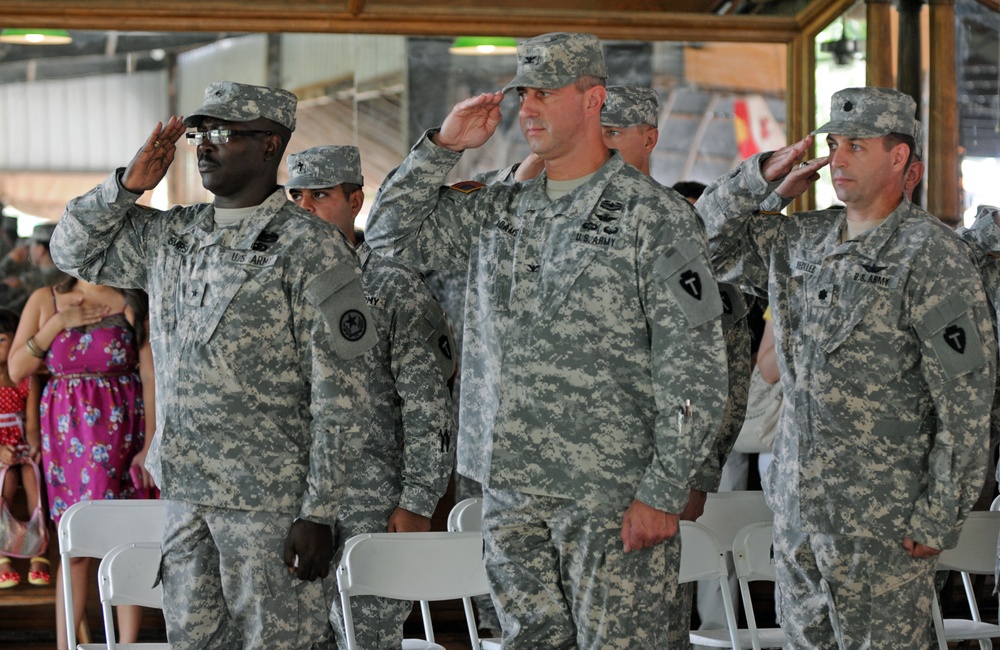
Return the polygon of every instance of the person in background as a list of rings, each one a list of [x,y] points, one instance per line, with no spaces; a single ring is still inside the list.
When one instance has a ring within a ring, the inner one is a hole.
[[[363,292],[356,256],[339,230],[291,204],[277,180],[282,154],[295,127],[296,96],[285,90],[225,81],[208,85],[203,104],[188,116],[157,124],[132,161],[92,191],[70,202],[52,238],[52,254],[59,267],[88,281],[147,289],[151,305],[151,328],[161,417],[147,464],[167,503],[162,565],[167,638],[174,650],[309,649],[332,642],[328,611],[337,591],[330,578],[335,518],[371,420],[368,353],[378,341]],[[142,193],[159,185],[174,159],[176,142],[183,137],[196,148],[203,186],[215,195],[213,203],[154,210],[136,204]]]
[[[135,498],[136,487],[131,481],[130,466],[144,462],[155,433],[155,397],[152,354],[148,336],[148,302],[144,292],[94,284],[68,276],[56,286],[37,289],[27,300],[12,347],[9,363],[11,378],[19,381],[35,373],[46,377],[39,413],[42,458],[51,519],[57,525],[67,508],[81,501]],[[94,562],[85,557],[76,557],[57,570],[57,582],[62,585],[62,571],[69,570],[72,576],[75,628],[83,619]],[[121,606],[118,618],[121,642],[136,642],[142,615],[139,606]],[[68,648],[63,591],[56,589],[57,646],[62,650]]]
[[[0,308],[0,467],[4,468],[5,474],[1,486],[4,503],[9,505],[13,502],[19,484],[23,487],[26,498],[27,510],[31,514],[40,502],[40,486],[38,464],[41,459],[41,442],[39,426],[40,383],[37,377],[25,377],[16,383],[10,376],[8,362],[19,319],[18,314],[10,310]],[[28,583],[37,586],[46,586],[50,584],[49,562],[43,550],[29,560]],[[12,588],[21,583],[21,577],[14,568],[9,556],[0,553],[0,589]]]
[[[4,273],[3,288],[0,292],[0,304],[13,311],[20,313],[32,292],[41,287],[53,286],[68,276],[54,264],[49,251],[49,243],[56,224],[50,222],[36,225],[25,246],[16,248],[0,263],[0,272]]]
[[[720,318],[724,309],[710,269],[703,229],[689,203],[628,165],[604,145],[599,121],[607,74],[600,41],[590,34],[556,33],[529,39],[519,46],[517,76],[504,89],[518,91],[520,125],[531,150],[544,160],[545,173],[525,183],[483,185],[466,181],[443,189],[440,184],[463,150],[482,145],[496,130],[503,93],[486,93],[456,104],[440,129],[429,132],[382,187],[368,223],[367,240],[375,249],[389,249],[423,268],[468,268],[468,280],[458,470],[482,483],[487,570],[503,630],[503,645],[512,648],[664,648],[687,632],[667,629],[679,558],[678,515],[688,501],[691,478],[715,441],[728,384],[716,370],[726,362]]]
[[[702,515],[708,493],[730,488],[732,447],[746,412],[746,402],[750,373],[750,335],[747,325],[748,308],[742,293],[735,285],[720,283],[719,288],[723,306],[723,327],[726,343],[728,383],[725,412],[712,453],[705,458],[690,487],[690,499],[681,514],[681,519],[693,521]],[[656,92],[649,88],[630,86],[609,86],[601,117],[604,142],[610,148],[616,148],[625,162],[646,174],[650,174],[652,153],[658,138],[657,126],[659,102]],[[698,581],[698,609],[701,620],[701,629],[725,628],[727,623],[721,606],[718,581]],[[689,627],[693,585],[687,583],[678,587],[677,606],[671,612],[671,629],[682,630]],[[693,205],[699,195],[695,196],[681,195]],[[683,186],[691,193],[698,184],[688,183]]]
[[[455,371],[454,341],[442,306],[432,297],[420,274],[394,259],[383,256],[362,243],[359,249],[363,286],[379,338],[372,380],[372,397],[376,409],[354,477],[343,498],[338,518],[338,555],[347,539],[362,533],[429,531],[433,512],[448,483],[453,468],[455,428],[448,383]],[[358,246],[353,223],[363,204],[363,180],[359,149],[352,146],[319,146],[289,156],[287,160],[289,179],[286,186],[295,204],[340,229],[353,246]],[[400,648],[403,635],[402,625],[412,608],[410,602],[372,597],[352,598],[358,647],[374,650]],[[341,650],[346,649],[341,602],[334,600],[331,619]]]
[[[833,95],[831,121],[815,131],[826,134],[830,155],[802,162],[812,136],[775,152],[753,156],[710,187],[697,205],[706,222],[717,270],[727,279],[737,280],[770,300],[783,400],[772,464],[765,478],[768,501],[775,514],[775,567],[781,598],[781,622],[789,647],[849,647],[916,648],[931,645],[930,612],[936,554],[953,545],[983,481],[998,351],[982,282],[965,245],[948,227],[905,199],[904,182],[921,133],[913,99],[893,89],[866,87],[840,90]],[[816,171],[828,163],[841,208],[777,217],[759,208],[774,188],[787,179],[800,186],[813,182]]]

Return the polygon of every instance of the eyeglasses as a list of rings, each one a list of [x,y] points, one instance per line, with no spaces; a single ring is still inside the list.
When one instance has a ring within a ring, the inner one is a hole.
[[[213,144],[226,144],[232,136],[246,136],[260,134],[273,135],[272,131],[255,130],[213,129],[208,131],[189,132],[185,134],[188,145],[197,146],[203,143],[206,139]]]

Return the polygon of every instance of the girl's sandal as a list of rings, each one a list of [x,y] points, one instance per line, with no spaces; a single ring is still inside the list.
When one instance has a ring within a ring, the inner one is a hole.
[[[46,569],[33,570],[29,570],[28,579],[29,584],[36,586],[49,586],[51,582],[50,574],[47,568]],[[48,559],[43,557],[33,557],[30,561],[33,565],[36,563],[43,564],[47,567],[51,564]]]
[[[20,584],[20,575],[14,570],[10,559],[6,557],[0,557],[0,589],[5,589],[14,587]]]

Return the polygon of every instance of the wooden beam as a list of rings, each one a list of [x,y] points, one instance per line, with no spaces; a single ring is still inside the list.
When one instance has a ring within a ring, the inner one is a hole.
[[[413,3],[388,7],[369,1],[276,3],[272,0],[247,4],[225,0],[165,0],[159,3],[113,0],[52,0],[48,1],[8,0],[0,4],[0,24],[10,27],[59,27],[71,29],[104,29],[166,31],[377,33],[448,36],[483,33],[526,37],[550,31],[587,31],[605,39],[755,42],[790,43],[799,29],[794,17],[758,16],[719,16],[707,14],[648,11],[513,9],[490,6],[451,8]]]

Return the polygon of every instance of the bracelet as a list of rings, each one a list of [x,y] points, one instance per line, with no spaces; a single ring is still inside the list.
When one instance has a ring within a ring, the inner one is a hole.
[[[35,357],[41,359],[45,359],[48,350],[44,350],[39,347],[32,336],[27,339],[26,344],[27,349],[30,354]]]

